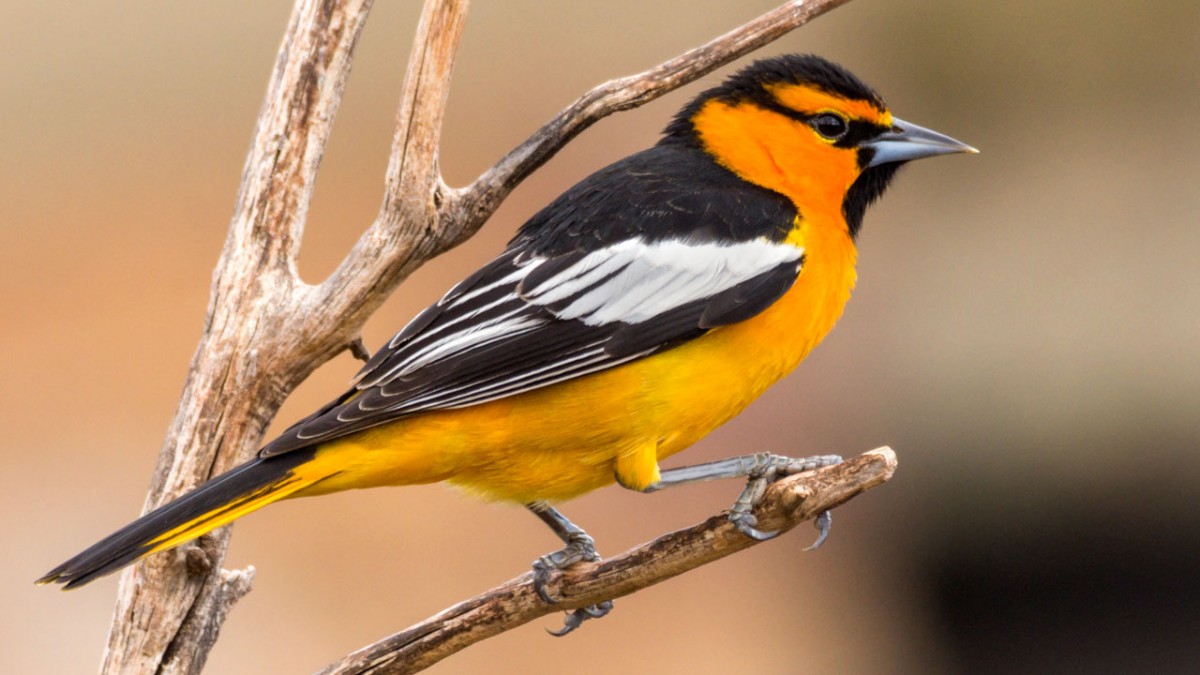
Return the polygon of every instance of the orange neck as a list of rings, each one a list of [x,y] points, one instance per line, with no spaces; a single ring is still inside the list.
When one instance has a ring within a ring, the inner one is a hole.
[[[803,123],[748,103],[730,104],[716,99],[705,104],[691,119],[702,146],[721,164],[735,173],[744,180],[787,196],[799,209],[803,220],[817,226],[836,227],[848,233],[842,210],[845,195],[860,173],[856,153],[853,149],[835,147],[818,139]]]

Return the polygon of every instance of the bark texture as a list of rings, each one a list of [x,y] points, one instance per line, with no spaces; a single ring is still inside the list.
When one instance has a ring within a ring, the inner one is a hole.
[[[847,0],[792,1],[710,42],[643,73],[606,82],[581,97],[469,186],[455,190],[442,183],[437,162],[440,131],[456,51],[468,9],[468,0],[426,0],[408,64],[379,214],[334,273],[318,285],[305,284],[297,274],[297,258],[313,185],[372,0],[297,0],[282,42],[247,159],[226,243],[215,272],[207,315],[179,405],[162,448],[145,506],[147,511],[248,459],[261,444],[263,433],[285,398],[315,369],[342,350],[356,346],[362,323],[412,271],[429,259],[471,236],[520,182],[578,133],[611,112],[641,105],[775,39]],[[123,573],[102,668],[103,673],[199,673],[231,605],[249,590],[252,572],[221,571],[230,529],[224,528],[172,553],[154,556]]]

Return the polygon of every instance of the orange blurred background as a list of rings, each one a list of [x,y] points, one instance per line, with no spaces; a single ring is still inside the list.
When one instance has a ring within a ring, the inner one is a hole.
[[[832,337],[797,372],[739,418],[677,460],[690,463],[753,451],[854,454],[889,443],[901,461],[895,480],[838,510],[831,539],[819,552],[803,553],[813,534],[806,529],[617,602],[615,613],[560,641],[543,634],[551,618],[477,645],[432,669],[444,673],[649,673],[1186,672],[1200,663],[1200,427],[1200,190],[1200,6],[1197,2],[857,0],[760,52],[817,52],[843,63],[878,89],[900,116],[977,145],[982,155],[924,161],[906,170],[864,225],[856,296]],[[194,348],[250,137],[290,2],[87,2],[0,4],[0,140],[0,408],[5,432],[0,497],[7,554],[0,561],[0,672],[89,673],[99,662],[117,577],[65,594],[33,587],[32,579],[136,515]],[[235,608],[208,663],[212,673],[305,672],[515,575],[558,542],[521,508],[477,503],[435,486],[348,494],[272,506],[238,524],[228,564],[258,568],[254,591]],[[584,90],[606,79],[642,70],[753,17],[774,3],[714,0],[584,3],[477,0],[468,22],[450,102],[442,160],[449,183],[465,184]],[[329,272],[376,212],[401,75],[419,8],[415,1],[380,3],[367,27],[316,192],[303,250],[302,273],[312,282]],[[418,272],[366,326],[366,343],[373,349],[452,283],[497,252],[521,221],[560,191],[604,164],[653,143],[673,110],[728,69],[640,109],[608,119],[587,132],[515,192],[478,237]],[[741,485],[726,483],[647,496],[608,488],[565,508],[610,554],[728,507]],[[338,393],[357,365],[344,354],[305,383],[280,413],[277,429]]]

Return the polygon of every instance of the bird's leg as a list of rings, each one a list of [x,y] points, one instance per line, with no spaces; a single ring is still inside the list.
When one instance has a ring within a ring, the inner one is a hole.
[[[681,485],[710,480],[745,477],[748,483],[730,509],[729,518],[743,534],[757,540],[762,541],[775,537],[779,532],[765,532],[757,529],[753,509],[761,500],[769,484],[784,477],[841,463],[842,457],[834,455],[794,458],[766,453],[757,453],[728,459],[662,471],[660,479],[641,490],[647,493]],[[819,531],[818,539],[806,550],[818,548],[827,538],[831,525],[831,513],[825,510],[816,518],[815,525]]]
[[[556,509],[543,502],[535,502],[525,506],[545,522],[566,545],[563,549],[540,557],[532,564],[534,575],[534,589],[543,600],[550,604],[558,604],[546,593],[545,586],[554,571],[560,571],[576,563],[584,561],[597,561],[601,559],[595,547],[594,541],[584,530],[573,523]],[[601,603],[567,612],[563,627],[557,631],[549,631],[553,636],[561,637],[573,631],[588,619],[603,617],[611,611],[614,602],[610,600]]]

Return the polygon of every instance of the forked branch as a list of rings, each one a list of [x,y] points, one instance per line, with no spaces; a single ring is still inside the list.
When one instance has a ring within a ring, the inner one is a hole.
[[[705,45],[638,75],[611,81],[587,93],[465,189],[446,188],[437,167],[439,135],[456,51],[467,12],[468,0],[426,0],[410,61],[379,215],[336,271],[320,285],[306,285],[297,274],[297,258],[314,183],[371,0],[297,0],[279,51],[246,164],[227,240],[214,276],[207,316],[178,408],[161,451],[146,504],[148,511],[252,456],[283,400],[316,368],[355,342],[365,320],[409,274],[430,258],[473,235],[515,186],[587,126],[615,111],[641,105],[775,39],[848,0],[794,0]],[[249,575],[222,576],[220,569],[230,534],[226,527],[171,555],[156,555],[122,575],[102,673],[199,673],[229,607],[249,589]]]

